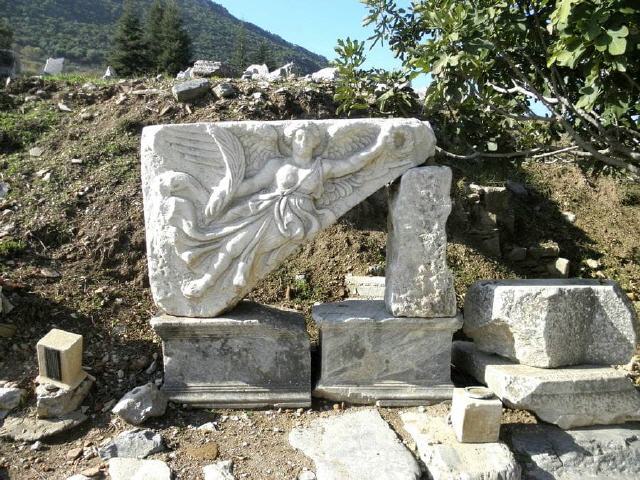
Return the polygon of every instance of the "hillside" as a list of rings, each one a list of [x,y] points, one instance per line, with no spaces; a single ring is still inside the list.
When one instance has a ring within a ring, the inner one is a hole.
[[[105,66],[105,56],[108,51],[114,26],[121,13],[123,0],[0,0],[0,11],[14,28],[17,47],[28,69],[36,70],[47,57],[63,56],[81,68],[102,70]],[[262,41],[269,45],[275,64],[283,64],[293,60],[305,74],[317,70],[327,64],[327,59],[291,43],[252,24],[241,21],[230,14],[225,8],[208,0],[176,0],[182,11],[186,27],[192,38],[194,59],[230,60],[235,50],[235,41],[238,29],[244,26],[249,61]],[[144,12],[152,0],[137,0],[135,4]]]

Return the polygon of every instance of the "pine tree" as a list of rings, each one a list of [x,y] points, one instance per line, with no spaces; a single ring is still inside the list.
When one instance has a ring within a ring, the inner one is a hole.
[[[132,76],[146,72],[149,66],[147,47],[144,37],[143,31],[139,17],[133,7],[133,1],[127,0],[124,6],[123,12],[116,26],[116,31],[114,35],[112,48],[108,56],[109,63],[116,71],[119,75],[126,76]]]
[[[162,29],[162,50],[159,56],[159,70],[174,75],[186,67],[191,62],[191,40],[184,27],[179,9],[174,1],[170,1],[164,5],[165,7],[161,25]]]
[[[235,40],[236,46],[232,60],[232,65],[238,70],[242,72],[247,66],[246,34],[244,25],[242,25],[236,30]]]
[[[157,73],[162,70],[160,63],[165,41],[165,37],[163,29],[163,24],[165,13],[165,4],[163,0],[154,0],[146,15],[145,34],[145,38],[147,45],[148,57],[151,68]]]
[[[9,50],[12,48],[13,40],[13,31],[9,24],[4,18],[0,18],[0,49],[5,49]]]
[[[273,60],[273,57],[268,45],[264,40],[259,45],[254,57],[253,63],[258,64],[265,64],[271,70],[275,69],[275,64]]]

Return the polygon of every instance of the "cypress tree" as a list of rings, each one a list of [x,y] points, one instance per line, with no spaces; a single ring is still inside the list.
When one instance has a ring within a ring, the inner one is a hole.
[[[262,41],[259,45],[255,55],[253,63],[258,64],[265,64],[270,70],[274,70],[275,66],[271,52],[266,42]]]
[[[109,64],[114,68],[119,75],[126,76],[132,76],[146,72],[149,67],[147,47],[144,37],[143,31],[139,17],[133,7],[133,1],[127,0],[124,5],[123,13],[118,21],[113,39],[112,47],[108,57]]]
[[[0,49],[5,49],[9,50],[12,48],[13,38],[13,31],[9,24],[4,18],[0,18]]]
[[[165,4],[163,0],[154,0],[146,16],[145,33],[145,38],[147,45],[149,62],[152,69],[157,72],[162,70],[160,63],[165,41],[163,28],[163,24],[165,12]]]
[[[162,28],[162,49],[159,58],[159,69],[172,75],[174,75],[186,67],[191,62],[191,40],[184,27],[179,9],[174,1],[169,1],[165,6],[161,24]]]
[[[247,66],[246,34],[244,25],[242,25],[236,30],[235,40],[236,46],[232,60],[232,65],[238,70],[242,72]]]

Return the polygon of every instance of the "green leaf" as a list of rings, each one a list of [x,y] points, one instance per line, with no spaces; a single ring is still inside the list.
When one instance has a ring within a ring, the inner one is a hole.
[[[623,38],[627,37],[629,33],[629,29],[624,25],[622,25],[619,29],[615,30],[611,30],[611,29],[607,30],[607,32],[611,37],[618,38]]]
[[[606,33],[602,33],[601,35],[597,37],[594,43],[595,47],[597,51],[602,52],[606,51],[608,47],[612,40],[612,37],[610,36]]]
[[[624,54],[626,50],[627,43],[626,38],[620,37],[613,37],[611,41],[608,46],[608,50],[610,54],[615,56]]]

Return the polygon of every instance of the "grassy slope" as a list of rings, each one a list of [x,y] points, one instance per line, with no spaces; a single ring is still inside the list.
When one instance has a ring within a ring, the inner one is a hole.
[[[23,55],[23,61],[29,69],[41,68],[43,60],[50,56],[63,56],[80,66],[101,69],[106,68],[105,55],[109,48],[114,25],[121,12],[122,0],[33,0],[15,2],[10,0],[0,0],[0,12],[8,19],[15,30],[16,42]],[[270,48],[274,60],[278,65],[294,60],[306,74],[324,67],[327,62],[325,58],[291,43],[252,24],[243,22],[229,14],[226,9],[208,0],[178,0],[185,21],[185,25],[192,38],[194,50],[194,59],[230,60],[235,50],[236,31],[241,24],[245,27],[249,62],[261,42],[265,41]],[[152,0],[141,0],[135,3],[144,12]]]

